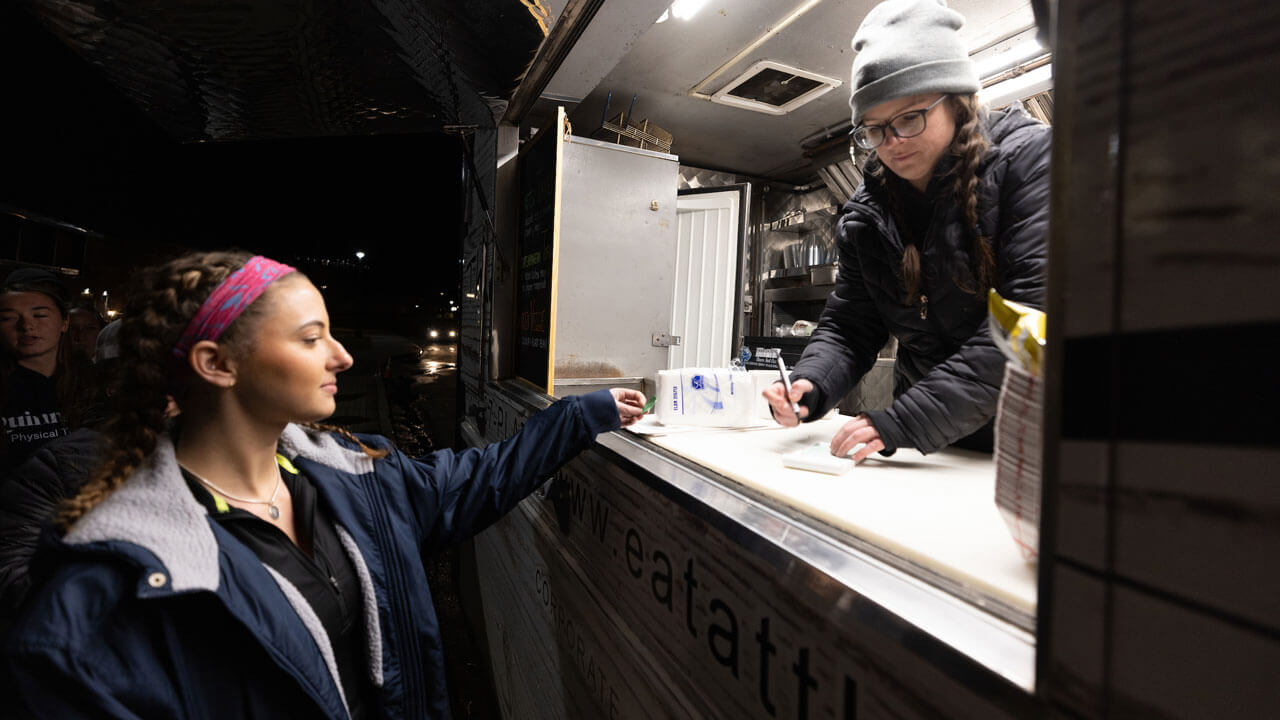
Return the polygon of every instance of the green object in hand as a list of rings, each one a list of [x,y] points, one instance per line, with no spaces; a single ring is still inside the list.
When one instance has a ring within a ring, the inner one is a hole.
[[[653,408],[655,404],[656,399],[656,395],[648,400],[643,407],[643,413],[649,413]]]

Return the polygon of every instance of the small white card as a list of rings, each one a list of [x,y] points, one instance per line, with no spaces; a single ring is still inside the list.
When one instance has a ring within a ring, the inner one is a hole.
[[[835,475],[840,475],[854,468],[854,462],[848,457],[839,457],[831,455],[829,442],[817,442],[807,447],[782,455],[783,466],[799,469],[812,471]]]

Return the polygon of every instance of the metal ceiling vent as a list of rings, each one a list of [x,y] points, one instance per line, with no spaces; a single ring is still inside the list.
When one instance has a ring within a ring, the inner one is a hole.
[[[784,115],[841,85],[841,80],[772,61],[759,61],[711,97],[713,102],[774,115]]]

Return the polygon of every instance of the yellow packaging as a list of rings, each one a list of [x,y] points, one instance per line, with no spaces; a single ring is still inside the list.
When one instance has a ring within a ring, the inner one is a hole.
[[[1043,312],[1001,297],[995,290],[991,288],[988,301],[991,333],[996,343],[1010,360],[1017,363],[1025,371],[1039,378],[1042,373],[1046,329],[1046,316]]]

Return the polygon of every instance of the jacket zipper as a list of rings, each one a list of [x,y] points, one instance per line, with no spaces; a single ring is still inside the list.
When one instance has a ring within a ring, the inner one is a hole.
[[[396,636],[402,653],[400,667],[402,678],[413,677],[425,671],[425,664],[422,658],[417,636],[417,629],[408,608],[412,604],[406,593],[406,572],[402,565],[399,553],[394,550],[397,546],[387,520],[374,512],[374,529],[379,543],[384,549],[384,564],[388,593],[394,593],[404,601],[392,604],[398,607],[398,612],[394,612]],[[415,683],[403,683],[403,706],[406,717],[415,717],[423,711],[427,703],[423,693],[414,691]],[[370,500],[376,505],[384,505],[387,501],[373,472],[362,478]]]
[[[871,219],[876,228],[887,241],[890,236],[887,224],[876,211],[864,204],[850,201],[852,206],[862,209],[867,216]],[[928,299],[926,294],[920,294],[921,304],[919,317],[923,320],[928,320]]]

